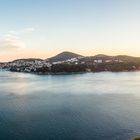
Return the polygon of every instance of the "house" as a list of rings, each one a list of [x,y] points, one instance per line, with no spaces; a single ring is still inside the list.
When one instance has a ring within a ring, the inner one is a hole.
[[[97,59],[93,61],[96,63],[103,63],[103,60],[101,59]]]
[[[105,63],[109,63],[113,61],[111,60],[105,60]]]

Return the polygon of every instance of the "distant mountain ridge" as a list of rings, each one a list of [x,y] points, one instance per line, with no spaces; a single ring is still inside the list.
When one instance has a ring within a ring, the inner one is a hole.
[[[58,54],[55,56],[45,59],[45,61],[52,62],[65,61],[69,59],[76,58],[77,58],[81,59],[85,61],[89,61],[90,59],[90,61],[98,59],[96,60],[99,60],[100,59],[104,61],[107,60],[121,60],[125,62],[140,62],[140,57],[136,57],[125,55],[121,55],[111,56],[103,54],[99,54],[92,56],[85,56],[71,52],[67,51],[63,51],[65,52],[62,52]],[[44,61],[44,59],[36,58],[26,58],[28,59],[24,58],[26,59],[22,58],[24,59],[17,59],[10,62],[23,61]]]

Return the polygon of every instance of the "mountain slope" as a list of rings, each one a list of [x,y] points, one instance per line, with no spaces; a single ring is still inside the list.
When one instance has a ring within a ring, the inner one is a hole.
[[[73,58],[81,57],[83,56],[75,53],[69,52],[63,52],[55,56],[48,59],[49,61],[54,62],[59,61],[63,61]]]
[[[115,61],[116,60],[120,60],[124,62],[129,62],[140,63],[140,57],[136,57],[124,55],[110,56],[102,54],[98,54],[98,55],[87,57],[85,57],[81,60],[86,61],[90,61],[91,62],[97,59],[100,59],[104,61],[107,60],[111,60]]]

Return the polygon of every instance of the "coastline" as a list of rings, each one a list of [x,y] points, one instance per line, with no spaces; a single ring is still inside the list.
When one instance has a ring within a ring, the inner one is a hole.
[[[0,71],[8,71],[14,73],[23,73],[28,74],[43,75],[70,75],[81,74],[96,73],[108,72],[112,73],[116,73],[131,72],[140,72],[139,70],[130,70],[116,71],[95,71],[87,72],[89,71],[81,72],[55,72],[57,73],[49,72],[44,72],[46,73],[42,72],[28,72],[16,71],[12,71],[8,70],[0,69]]]

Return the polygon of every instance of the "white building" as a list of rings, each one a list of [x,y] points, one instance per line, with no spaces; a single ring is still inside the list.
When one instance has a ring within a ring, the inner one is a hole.
[[[102,59],[98,59],[93,61],[96,63],[103,63],[103,60]]]

